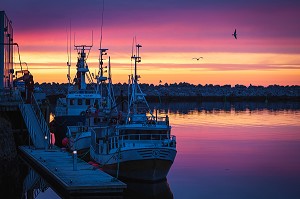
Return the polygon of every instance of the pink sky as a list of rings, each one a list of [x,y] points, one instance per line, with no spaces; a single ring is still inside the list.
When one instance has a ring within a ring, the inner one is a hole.
[[[186,82],[197,84],[218,84],[269,85],[273,84],[288,85],[300,85],[300,21],[300,1],[272,1],[268,0],[256,1],[201,1],[191,0],[183,1],[175,0],[157,1],[135,0],[123,1],[117,0],[115,1],[104,1],[103,38],[102,46],[109,49],[108,53],[111,57],[113,79],[114,83],[127,82],[127,78],[131,71],[131,53],[133,36],[142,46],[141,51],[142,61],[138,69],[142,83],[150,83],[157,84],[161,79],[163,83]],[[92,30],[94,35],[93,48],[87,61],[93,73],[98,67],[98,54],[103,0],[92,0],[85,4],[78,0],[70,1],[29,1],[5,0],[1,2],[0,10],[4,10],[13,23],[14,31],[14,41],[19,44],[21,52],[21,60],[27,64],[36,82],[67,82],[66,74],[67,70],[67,33],[71,20],[72,28],[72,35],[76,34],[76,44],[91,44],[91,36]],[[72,74],[74,77],[76,54],[74,50],[72,56],[73,67]],[[235,28],[237,29],[238,39],[234,39],[232,35]],[[191,58],[200,56],[205,58],[198,61]],[[14,62],[18,62],[17,55]]]

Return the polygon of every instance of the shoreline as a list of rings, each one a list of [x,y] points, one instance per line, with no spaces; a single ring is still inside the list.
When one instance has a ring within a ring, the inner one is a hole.
[[[152,102],[242,102],[246,102],[250,101],[255,102],[282,102],[287,101],[300,102],[300,97],[296,96],[146,96],[147,101]]]

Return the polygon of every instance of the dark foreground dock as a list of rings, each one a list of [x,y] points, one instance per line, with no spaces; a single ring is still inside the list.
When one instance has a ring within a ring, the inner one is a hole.
[[[19,150],[21,157],[25,159],[30,165],[33,168],[64,198],[76,198],[82,196],[105,196],[109,197],[112,196],[118,198],[118,196],[122,197],[123,191],[127,188],[126,184],[116,179],[104,172],[98,169],[96,169],[91,165],[80,159],[77,160],[77,165],[74,170],[73,156],[69,153],[58,149],[47,150],[43,149],[31,149],[27,146],[20,146]]]

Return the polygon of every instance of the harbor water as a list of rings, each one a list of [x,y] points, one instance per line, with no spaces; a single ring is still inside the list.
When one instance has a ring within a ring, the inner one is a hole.
[[[267,198],[278,199],[300,199],[300,104],[296,102],[292,103],[249,103],[241,102],[236,104],[226,103],[183,103],[161,104],[150,104],[161,112],[169,115],[172,132],[176,136],[177,144],[177,155],[169,173],[166,181],[155,183],[127,182],[128,189],[122,198],[156,198],[195,199],[203,198],[216,199],[224,198],[228,199],[249,198],[263,199]],[[35,177],[36,183],[30,184],[25,180],[31,171],[30,166],[25,163],[19,162],[20,166],[2,165],[0,197],[4,198],[8,195],[12,198],[61,198],[60,193],[53,189],[50,184],[37,173]],[[31,185],[32,193],[28,194],[25,189]]]

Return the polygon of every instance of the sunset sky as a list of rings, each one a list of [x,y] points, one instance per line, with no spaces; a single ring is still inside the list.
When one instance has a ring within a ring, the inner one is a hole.
[[[240,0],[233,1],[215,0],[119,0],[104,0],[104,11],[102,39],[102,47],[109,49],[108,54],[111,58],[112,73],[113,83],[126,82],[131,71],[132,66],[131,57],[133,37],[143,46],[140,50],[142,61],[139,65],[138,72],[141,76],[140,82],[158,84],[160,80],[164,83],[186,82],[194,84],[206,84],[223,85],[227,84],[258,85],[300,85],[300,0],[254,0],[250,1]],[[93,46],[87,62],[92,73],[97,72],[103,4],[103,0],[90,0],[86,1],[72,0],[53,0],[49,1],[33,0],[1,0],[0,9],[5,11],[8,18],[12,20],[14,31],[14,42],[18,43],[20,47],[21,61],[28,63],[28,68],[33,75],[35,82],[67,82],[67,37],[71,28],[73,46],[74,36],[76,44],[92,45],[92,31],[93,33]],[[72,49],[72,72],[70,76],[74,77],[76,66],[76,51]],[[233,30],[237,29],[237,40],[232,36]],[[17,50],[15,50],[14,61],[18,62]],[[198,61],[191,58],[204,57]],[[21,68],[16,64],[16,69]]]

